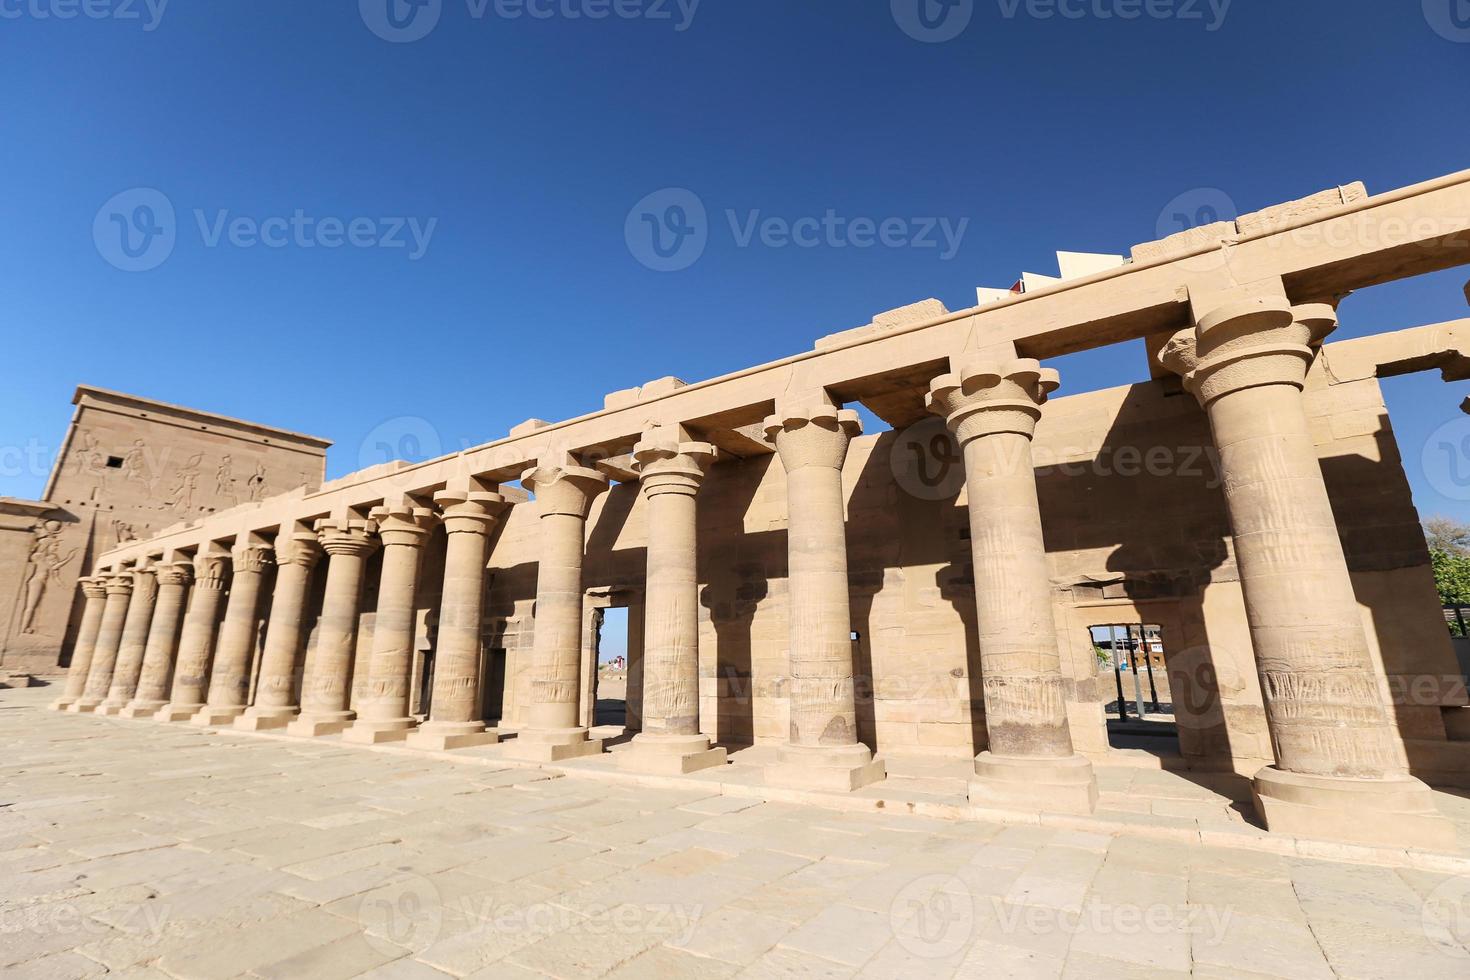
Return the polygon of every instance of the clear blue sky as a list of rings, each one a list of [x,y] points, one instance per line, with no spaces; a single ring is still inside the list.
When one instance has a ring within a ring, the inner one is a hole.
[[[691,0],[535,0],[550,19],[498,16],[496,0],[442,0],[435,28],[417,42],[390,43],[371,30],[392,34],[384,0],[178,0],[128,3],[141,19],[60,17],[69,0],[0,0],[0,157],[7,180],[0,324],[8,368],[0,424],[0,494],[38,496],[46,473],[18,464],[17,447],[58,444],[76,382],[93,383],[331,437],[333,476],[383,458],[377,442],[448,451],[492,439],[526,417],[563,418],[600,407],[603,393],[667,374],[698,380],[808,348],[814,336],[866,322],[873,313],[934,295],[954,309],[973,304],[976,284],[1006,285],[1023,269],[1053,273],[1056,248],[1118,252],[1167,230],[1169,202],[1217,187],[1243,212],[1359,178],[1378,192],[1470,166],[1470,24],[1461,1],[1272,0],[1202,0],[1151,1],[1196,17],[1120,19],[1142,0],[1064,0],[1071,18],[1030,0],[973,0],[968,27],[945,43],[922,43],[912,0],[703,0],[689,16]],[[822,218],[829,210],[843,218],[967,221],[957,248],[883,247],[778,247],[740,237],[751,217]],[[627,219],[641,198],[665,188],[688,188],[709,213],[707,248],[682,272],[653,272],[628,245]],[[1341,336],[1465,316],[1464,271],[1363,293],[1344,304]],[[1422,446],[1467,393],[1424,377],[1390,385],[1395,422],[1422,510],[1470,516],[1470,505],[1438,494],[1418,463]],[[250,244],[249,229],[300,212],[310,220],[368,218],[358,237],[377,241],[400,218],[416,218],[427,246],[326,248],[327,229],[277,248]],[[127,272],[113,213],[135,234],[162,225],[133,196],[106,210],[112,196],[138,187],[157,189],[176,212],[173,251],[151,272]],[[1132,346],[1065,360],[1065,387],[1074,392],[1143,377],[1142,353]],[[234,244],[229,231],[209,245],[221,215],[251,220]],[[592,20],[598,8],[645,14]],[[105,14],[122,0],[87,0]]]

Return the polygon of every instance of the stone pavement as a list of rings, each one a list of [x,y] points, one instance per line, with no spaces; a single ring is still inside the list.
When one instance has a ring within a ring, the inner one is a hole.
[[[648,786],[504,765],[351,748],[329,741],[289,740],[44,711],[54,690],[0,691],[0,973],[9,978],[101,975],[197,977],[849,977],[1461,977],[1470,975],[1470,879],[1418,868],[1361,865],[1175,840],[941,819],[884,811],[843,812],[722,794],[712,785]]]

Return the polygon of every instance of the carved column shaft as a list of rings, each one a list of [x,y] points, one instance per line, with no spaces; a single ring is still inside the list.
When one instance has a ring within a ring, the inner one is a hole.
[[[104,580],[99,577],[87,577],[79,580],[85,599],[83,615],[73,649],[72,659],[63,695],[51,707],[60,711],[74,703],[83,696],[102,620],[106,599]]]
[[[368,520],[324,520],[317,523],[318,538],[329,559],[322,608],[318,619],[316,644],[307,664],[303,685],[300,718],[287,729],[291,734],[316,735],[340,731],[354,716],[348,708],[353,657],[357,642],[361,595],[367,560],[376,547],[375,526]]]
[[[344,737],[353,740],[379,741],[401,737],[416,724],[408,712],[416,624],[415,605],[422,547],[434,514],[429,508],[406,506],[374,509],[371,516],[376,521],[384,551],[372,640],[371,677],[366,696],[358,706],[358,719]]]
[[[220,627],[206,706],[193,718],[196,724],[211,725],[229,722],[244,711],[248,695],[251,665],[258,635],[258,607],[265,573],[271,559],[271,548],[264,546],[252,545],[235,549],[231,555],[233,572],[224,618]]]
[[[223,555],[207,555],[196,560],[196,583],[192,591],[179,644],[179,650],[169,702],[156,716],[159,720],[177,721],[192,717],[203,705],[224,595],[228,559]]]
[[[141,672],[154,605],[157,594],[157,584],[152,568],[132,572],[134,586],[125,620],[112,679],[106,699],[96,708],[99,714],[117,714],[131,701],[136,692]]]
[[[74,711],[93,712],[105,699],[110,688],[129,607],[133,585],[130,573],[108,575],[105,586],[106,598],[103,614],[83,696],[70,708]]]
[[[964,451],[982,688],[989,748],[977,758],[969,798],[982,806],[1088,812],[1096,806],[1096,784],[1090,763],[1074,753],[1066,709],[1066,693],[1055,627],[1051,585],[1032,456],[1032,441],[1043,403],[1059,384],[1057,373],[1023,357],[997,361],[977,356],[932,382],[927,405],[945,418]]]
[[[179,628],[185,605],[191,568],[185,561],[157,567],[155,571],[158,588],[138,685],[133,698],[122,714],[132,717],[153,713],[164,706],[168,693],[169,680],[177,645]]]
[[[303,626],[313,570],[321,553],[314,534],[292,535],[287,552],[278,555],[276,580],[267,627],[254,706],[246,713],[254,717],[288,718],[296,713],[295,687],[297,666],[303,645]]]

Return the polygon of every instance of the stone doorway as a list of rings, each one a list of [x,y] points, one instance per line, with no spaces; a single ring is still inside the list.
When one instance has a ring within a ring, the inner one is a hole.
[[[1090,637],[1100,675],[1110,675],[1113,697],[1103,705],[1106,718],[1109,746],[1115,749],[1141,749],[1157,755],[1178,756],[1180,749],[1172,693],[1170,689],[1162,627],[1155,623],[1124,622],[1089,626]]]

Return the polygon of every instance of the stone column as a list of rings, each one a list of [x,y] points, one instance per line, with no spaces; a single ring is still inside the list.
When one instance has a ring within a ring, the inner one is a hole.
[[[206,704],[191,718],[191,724],[203,727],[229,724],[245,711],[253,656],[257,642],[259,598],[265,573],[271,561],[272,548],[261,545],[246,545],[235,548],[231,553],[232,577],[224,618],[220,627]]]
[[[989,748],[977,756],[968,798],[977,805],[996,808],[1089,813],[1096,809],[1097,783],[1090,762],[1074,752],[1066,712],[1066,689],[1062,672],[1032,453],[1032,440],[1043,402],[1059,383],[1057,373],[1030,359],[991,360],[981,355],[955,366],[955,372],[934,379],[926,402],[932,411],[944,417],[962,449],[965,465],[981,677]]]
[[[78,580],[85,597],[84,611],[74,647],[63,695],[50,706],[54,710],[61,711],[75,703],[82,697],[101,625],[106,598],[105,581],[102,577],[85,577]]]
[[[128,612],[133,585],[131,573],[123,572],[104,576],[106,598],[101,622],[82,696],[66,710],[75,713],[92,713],[103,703],[110,689]]]
[[[354,519],[324,519],[316,523],[319,544],[329,557],[322,609],[318,621],[316,646],[306,665],[303,679],[300,715],[285,728],[288,734],[312,737],[340,732],[351,723],[354,713],[348,708],[353,657],[357,641],[360,602],[366,562],[377,546],[375,525],[369,521]]]
[[[409,745],[422,748],[453,749],[498,742],[498,733],[486,728],[481,698],[482,624],[489,537],[507,504],[502,494],[480,490],[448,489],[435,494],[447,535],[443,586],[439,613],[433,684],[429,719],[406,739]]]
[[[531,702],[517,738],[506,746],[506,755],[536,761],[554,761],[602,752],[602,741],[588,738],[589,729],[578,724],[584,589],[582,581],[586,521],[593,499],[608,488],[608,476],[590,468],[559,461],[547,462],[522,474],[522,485],[535,494],[541,534],[533,631]]]
[[[157,584],[152,568],[133,570],[133,587],[107,698],[95,709],[98,715],[118,715],[135,695],[140,675],[157,591]]]
[[[1159,353],[1160,362],[1178,373],[1206,411],[1216,443],[1238,567],[1276,761],[1254,776],[1256,808],[1270,829],[1292,834],[1398,847],[1454,847],[1454,827],[1437,811],[1428,787],[1410,775],[1371,660],[1359,610],[1303,403],[1304,380],[1319,343],[1336,325],[1336,311],[1328,305],[1291,306],[1278,288],[1202,309],[1196,300],[1197,327],[1176,334]]]
[[[711,747],[709,737],[700,733],[699,700],[699,601],[696,569],[697,549],[696,495],[716,454],[712,444],[680,440],[678,429],[662,428],[648,431],[633,451],[647,508],[646,580],[644,602],[644,644],[640,733],[633,738],[630,748],[616,755],[621,768],[641,772],[681,774],[726,764],[726,750]]]
[[[192,571],[192,564],[181,561],[157,566],[153,569],[158,587],[152,618],[148,633],[139,681],[132,699],[120,713],[123,718],[153,717],[165,705],[169,690],[169,680],[178,644],[180,626]]]
[[[409,715],[410,682],[416,624],[415,604],[422,549],[432,524],[433,512],[428,508],[406,504],[376,508],[370,515],[377,525],[384,552],[372,644],[371,677],[365,698],[359,704],[357,720],[344,732],[343,740],[371,744],[404,739],[417,722]]]
[[[779,748],[777,763],[766,768],[766,783],[774,786],[850,791],[885,778],[887,766],[857,738],[850,605],[845,534],[845,499],[841,475],[850,440],[862,431],[856,412],[835,407],[823,393],[814,397],[777,404],[777,413],[765,419],[766,437],[775,444],[786,475],[788,507],[788,574],[790,685],[790,733],[788,742]]]
[[[202,708],[225,590],[228,557],[222,554],[206,554],[195,559],[195,580],[182,632],[169,701],[154,717],[157,721],[172,722],[189,720]]]
[[[296,698],[296,673],[304,642],[304,619],[313,570],[321,554],[316,534],[302,531],[277,544],[277,573],[266,631],[254,704],[234,721],[234,728],[251,731],[284,728],[298,713]]]

